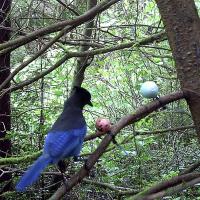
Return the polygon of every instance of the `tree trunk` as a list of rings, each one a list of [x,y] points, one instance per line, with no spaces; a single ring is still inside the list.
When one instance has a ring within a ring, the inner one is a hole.
[[[82,83],[84,79],[84,73],[86,69],[90,64],[89,59],[91,59],[91,57],[80,57],[77,61],[77,65],[74,73],[74,77],[72,86],[81,86]],[[93,26],[94,28],[94,20],[92,20],[86,23],[84,33],[84,38],[82,39],[86,40],[86,41],[91,39],[92,31]],[[97,5],[97,0],[88,0],[88,10]],[[80,51],[80,52],[87,51],[89,48],[89,46],[81,46]]]
[[[0,98],[0,157],[7,157],[11,152],[11,144],[10,140],[6,139],[3,139],[8,131],[10,131],[11,126],[10,115],[10,95],[9,93]],[[0,14],[0,25],[1,23],[0,32],[0,43],[2,43],[9,40],[10,36],[10,30],[9,32],[10,26],[10,20],[8,14],[10,10],[11,2],[11,0],[2,0],[4,1],[0,1],[0,9],[1,7]],[[10,55],[11,54],[7,53],[4,55],[0,56],[0,84],[9,76],[10,72]],[[0,194],[9,190],[10,190],[11,184],[11,174],[6,173],[8,174],[1,175],[2,173],[0,170],[0,181],[1,185],[0,190]],[[9,84],[8,84],[5,88],[9,87]]]
[[[200,21],[195,5],[194,1],[190,0],[156,0],[163,22],[165,26],[170,46],[175,60],[178,78],[181,85],[181,89],[189,92],[190,94],[187,100],[194,122],[199,140],[200,140]]]

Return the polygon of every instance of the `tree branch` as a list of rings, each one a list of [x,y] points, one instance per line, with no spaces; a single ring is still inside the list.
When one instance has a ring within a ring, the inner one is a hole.
[[[69,10],[77,16],[80,16],[80,14],[68,5],[63,2],[60,0],[55,0],[58,2],[63,6]]]
[[[104,0],[103,2],[91,9],[87,12],[80,16],[72,20],[68,20],[56,23],[47,27],[42,28],[26,35],[27,36],[22,36],[14,40],[9,41],[4,43],[0,45],[0,50],[4,50],[3,53],[6,53],[32,41],[36,39],[45,35],[59,31],[64,28],[68,26],[76,26],[76,27],[93,18],[98,14],[109,8],[112,5],[116,3],[121,0]],[[2,53],[1,51],[0,54]]]
[[[133,195],[133,200],[152,200],[166,196],[174,194],[183,190],[199,182],[200,182],[200,173],[189,173],[191,174],[187,174],[179,176],[174,177],[169,180],[159,183],[149,189],[146,190],[134,196]]]
[[[27,162],[29,162],[36,159],[37,158],[42,154],[42,150],[41,150],[39,151],[38,151],[32,154],[21,156],[16,157],[0,158],[0,166],[2,165],[17,164]],[[101,136],[102,134],[106,134],[98,131],[96,133],[91,135],[87,135],[84,140],[85,142],[88,141],[92,140],[97,137]]]
[[[180,127],[170,128],[158,130],[146,131],[135,130],[137,136],[138,135],[144,135],[157,134],[169,132],[174,131],[178,131],[188,129],[192,129],[196,127],[193,125],[187,125],[189,126],[184,126]]]
[[[200,167],[200,161],[197,162],[193,164],[189,167],[181,172],[180,173],[179,175],[187,174],[192,172],[196,169]]]
[[[132,47],[138,47],[141,45],[152,43],[152,42],[157,40],[162,37],[165,37],[165,33],[163,32],[156,34],[142,40],[136,43],[135,42],[131,42],[118,45],[112,47],[102,48],[96,50],[92,50],[81,52],[66,52],[65,56],[62,58],[50,68],[42,72],[33,78],[22,82],[19,84],[12,86],[9,88],[4,89],[2,93],[1,92],[1,97],[7,93],[8,92],[12,92],[22,88],[36,81],[45,76],[57,68],[61,65],[67,60],[74,57],[88,57],[93,56],[98,54],[102,54],[114,51]],[[11,77],[15,76],[14,75],[11,74]],[[21,67],[22,65],[18,66]],[[20,69],[15,69],[18,70]]]
[[[16,74],[23,69],[32,62],[40,56],[50,47],[57,41],[65,34],[74,28],[75,27],[67,27],[63,29],[62,29],[59,34],[55,37],[42,48],[34,55],[30,58],[24,62],[12,72],[0,86],[0,91],[5,87],[7,83],[9,83]]]
[[[77,86],[81,86],[82,83],[84,79],[84,75],[86,68],[90,65],[91,61],[89,62],[90,57],[86,56],[84,57],[79,57],[81,58],[77,59],[77,63],[76,67],[74,71],[74,75],[73,80],[72,87]],[[94,26],[94,20],[92,20],[86,24],[85,27],[83,35],[83,39],[90,39],[92,35],[92,31]],[[97,0],[88,0],[88,9],[90,9],[95,6],[96,6],[97,2]],[[81,46],[80,51],[81,52],[87,51],[88,50],[90,46]]]
[[[128,125],[129,125],[136,122],[145,117],[152,112],[165,105],[171,102],[187,97],[187,92],[183,92],[181,91],[179,92],[172,93],[170,94],[162,97],[161,96],[159,100],[156,100],[148,104],[137,109],[135,113],[134,114],[130,114],[121,118],[114,126],[113,125],[111,130],[112,134],[107,134],[94,152],[94,153],[89,156],[87,161],[85,165],[80,169],[81,170],[71,177],[66,186],[61,186],[54,194],[50,199],[51,200],[55,200],[59,199],[68,191],[69,191],[76,185],[81,181],[82,181],[84,177],[88,175],[89,171],[95,164],[102,155],[112,140],[113,136],[116,136],[120,131],[122,129]],[[86,167],[84,166],[87,166],[87,170]]]
[[[114,184],[105,183],[97,181],[87,179],[83,179],[83,182],[89,184],[100,186],[100,187],[104,188],[108,189],[107,188],[118,193],[134,192],[137,193],[135,192],[139,192],[138,191],[131,188],[127,188],[113,185]]]

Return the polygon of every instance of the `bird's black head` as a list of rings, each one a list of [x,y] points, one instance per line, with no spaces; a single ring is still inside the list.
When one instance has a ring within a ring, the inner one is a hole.
[[[91,106],[93,106],[91,102],[91,94],[85,89],[81,87],[77,86],[76,85],[73,89],[72,94],[73,95],[77,97],[78,97],[78,101],[79,101],[81,107],[83,107],[87,104]]]

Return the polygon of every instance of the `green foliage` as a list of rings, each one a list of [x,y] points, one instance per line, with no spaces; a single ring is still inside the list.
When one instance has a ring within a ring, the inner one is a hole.
[[[109,146],[108,150],[100,159],[93,169],[89,178],[93,180],[111,184],[122,187],[135,189],[139,192],[155,183],[169,179],[175,176],[189,165],[197,161],[199,157],[199,149],[193,129],[170,131],[160,134],[154,132],[154,131],[190,125],[192,120],[185,100],[169,104],[166,110],[159,109],[138,122],[123,129],[116,138],[118,142],[129,155],[125,155],[124,151],[112,144]],[[158,84],[161,96],[179,89],[179,83],[176,76],[175,64],[167,41],[159,41],[136,48],[125,49],[95,56],[92,62],[86,71],[83,86],[91,91],[94,108],[86,107],[84,113],[88,126],[88,134],[95,134],[95,120],[99,117],[109,118],[114,125],[123,115],[134,113],[136,109],[152,100],[142,98],[138,91],[143,81],[152,80]],[[77,58],[72,58],[42,79],[20,90],[13,92],[11,97],[12,117],[12,129],[6,137],[12,140],[12,156],[22,156],[36,152],[41,149],[46,134],[62,110],[64,101],[68,98],[74,76],[74,70],[77,62]],[[125,42],[139,41],[163,30],[163,28],[155,1],[138,1],[126,0],[115,5],[100,15],[96,23],[99,28],[95,30],[94,40],[90,41],[109,47]],[[11,15],[13,29],[21,28],[26,33],[44,27],[63,20],[75,18],[74,14],[62,6],[56,1],[28,1],[14,1]],[[84,26],[80,26],[61,39],[64,44],[54,45],[39,58],[17,74],[13,79],[17,83],[32,78],[59,61],[68,51],[79,51],[79,45],[72,45],[64,41],[79,42],[82,38]],[[118,199],[118,193],[93,184],[83,184],[72,191],[66,198],[77,199]],[[45,199],[53,193],[49,188],[52,183],[51,176],[44,176],[41,181],[29,189],[27,193],[21,195],[14,193],[5,193],[7,199]],[[11,58],[12,70],[16,69],[19,65],[37,52],[45,42],[57,34],[54,33],[14,51]],[[200,192],[197,185],[194,193],[192,189],[167,199],[197,199]],[[93,152],[101,141],[101,137],[84,144],[82,154],[87,155]],[[75,1],[70,6],[83,14],[86,9],[86,1]],[[82,164],[75,165],[70,161],[67,170],[67,175],[70,176],[78,171]],[[15,167],[19,169],[26,169],[28,164],[23,162]],[[48,172],[56,171],[55,167],[49,167]],[[18,176],[15,174],[14,185]],[[123,195],[122,199],[130,199]],[[198,8],[200,2],[196,1]],[[13,33],[13,38],[17,37]],[[151,133],[145,135],[147,131]]]

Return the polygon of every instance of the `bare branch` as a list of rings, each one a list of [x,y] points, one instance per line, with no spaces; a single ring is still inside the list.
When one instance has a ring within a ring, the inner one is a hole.
[[[157,184],[149,189],[138,194],[134,196],[133,195],[133,200],[152,200],[166,196],[174,194],[183,190],[199,182],[200,182],[200,173],[191,173],[183,175],[174,177],[169,180],[161,182],[162,183]]]
[[[15,49],[36,39],[45,35],[59,31],[64,28],[68,26],[74,26],[76,27],[82,24],[87,21],[92,19],[98,14],[109,8],[112,5],[121,0],[105,0],[98,5],[91,9],[87,12],[80,16],[72,20],[68,20],[56,23],[47,27],[42,28],[26,35],[27,36],[22,36],[17,39],[9,41],[0,45],[0,50],[3,50],[3,53],[5,53]],[[1,51],[0,54],[2,53]]]
[[[42,72],[33,78],[22,82],[9,88],[7,88],[2,92],[1,97],[7,93],[8,92],[12,92],[22,88],[36,81],[45,76],[57,68],[61,65],[67,60],[74,57],[88,57],[93,56],[98,54],[102,54],[114,51],[132,47],[138,47],[141,45],[150,43],[162,37],[165,37],[165,33],[163,32],[161,32],[161,33],[153,35],[150,37],[144,39],[136,43],[135,42],[131,42],[118,45],[110,47],[97,49],[98,50],[92,50],[81,52],[66,52],[65,56],[62,58],[50,68]],[[12,73],[9,77],[13,77]],[[22,64],[18,67],[21,68]],[[0,88],[2,88],[1,85]]]

